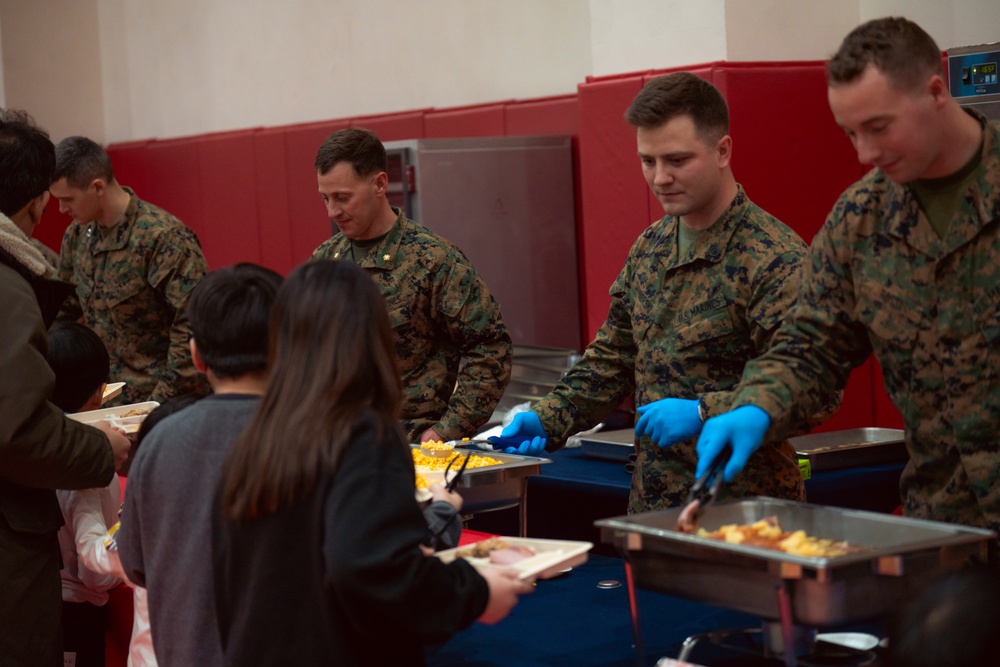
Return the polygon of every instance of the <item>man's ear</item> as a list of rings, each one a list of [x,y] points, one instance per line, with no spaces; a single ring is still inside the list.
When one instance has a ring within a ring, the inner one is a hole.
[[[730,165],[732,154],[732,140],[731,136],[727,134],[718,141],[715,148],[718,162],[720,168],[724,168]]]
[[[95,178],[91,183],[90,187],[92,187],[98,196],[103,196],[107,190],[107,185],[105,181],[100,178]]]
[[[38,196],[31,200],[28,205],[29,208],[28,213],[30,219],[33,225],[37,225],[40,221],[44,213],[45,208],[50,198],[50,194],[48,190],[46,190]]]
[[[940,75],[935,74],[928,80],[927,87],[927,92],[933,99],[936,107],[943,108],[951,98],[950,94],[950,90],[948,86]]]
[[[192,337],[189,341],[189,348],[191,353],[193,364],[198,371],[202,373],[207,373],[207,366],[200,355],[195,339]]]

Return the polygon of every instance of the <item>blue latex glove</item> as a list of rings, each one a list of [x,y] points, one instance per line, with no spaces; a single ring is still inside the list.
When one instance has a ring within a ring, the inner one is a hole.
[[[698,400],[665,398],[637,408],[637,413],[641,415],[635,427],[636,438],[647,436],[660,447],[664,449],[676,443],[692,438],[700,433],[703,425],[699,415]]]
[[[697,445],[698,463],[695,475],[698,479],[708,470],[714,460],[728,445],[732,449],[732,454],[724,470],[723,480],[728,483],[743,470],[749,458],[762,444],[771,422],[769,415],[763,410],[755,406],[749,405],[737,408],[729,412],[707,420],[703,427]]]
[[[529,410],[514,415],[512,422],[501,432],[501,438],[521,437],[523,442],[517,447],[505,447],[504,452],[510,454],[516,454],[534,456],[539,456],[544,452],[547,441],[547,436],[538,415]]]

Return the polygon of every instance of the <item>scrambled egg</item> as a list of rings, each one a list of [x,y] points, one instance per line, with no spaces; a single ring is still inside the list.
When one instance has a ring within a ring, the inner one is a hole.
[[[702,537],[724,541],[728,543],[777,550],[796,555],[811,557],[837,557],[860,549],[842,542],[808,536],[804,529],[791,532],[784,532],[774,517],[758,521],[750,525],[729,524],[722,526],[717,530],[710,532],[704,529],[699,529],[696,534]]]

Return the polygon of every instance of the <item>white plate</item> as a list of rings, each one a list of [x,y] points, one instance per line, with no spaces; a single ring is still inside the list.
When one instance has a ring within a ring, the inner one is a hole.
[[[487,558],[477,558],[469,557],[465,559],[476,568],[495,567],[517,570],[520,579],[532,578],[547,579],[563,573],[566,569],[581,565],[588,560],[588,552],[593,546],[591,542],[508,537],[501,537],[502,540],[510,545],[525,546],[534,550],[536,555],[510,565],[501,565],[491,564]],[[434,554],[445,563],[455,561],[459,553],[469,550],[474,545],[471,544],[438,552]]]
[[[841,633],[825,633],[817,634],[815,639],[824,641],[846,647],[864,651],[872,650],[879,645],[879,638],[870,634],[862,633],[843,632]]]
[[[107,401],[119,395],[126,384],[125,382],[116,382],[107,384],[102,396],[102,404]]]
[[[155,401],[148,401],[143,403],[129,404],[115,407],[83,412],[68,414],[67,417],[83,423],[91,423],[102,420],[109,421],[114,417],[118,425],[128,434],[136,433],[148,414],[160,404]],[[144,410],[142,414],[126,417],[122,416],[135,410]]]

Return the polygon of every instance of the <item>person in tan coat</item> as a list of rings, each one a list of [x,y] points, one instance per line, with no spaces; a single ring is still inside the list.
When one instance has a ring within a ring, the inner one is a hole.
[[[0,661],[5,667],[62,665],[60,563],[57,532],[63,521],[54,490],[104,486],[111,480],[116,465],[125,459],[130,445],[126,437],[102,422],[100,429],[72,421],[48,400],[55,378],[45,359],[47,328],[72,287],[51,278],[53,271],[29,240],[30,232],[40,218],[49,196],[48,190],[55,163],[54,146],[45,132],[35,126],[28,114],[0,109],[0,218],[0,303],[4,304],[4,317],[0,319],[0,592]]]

